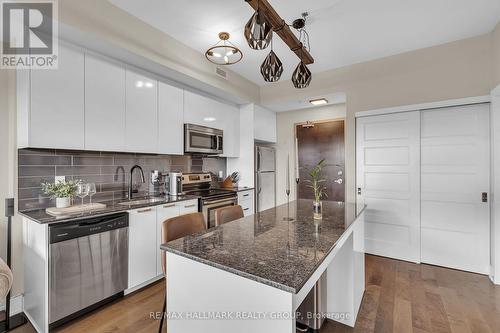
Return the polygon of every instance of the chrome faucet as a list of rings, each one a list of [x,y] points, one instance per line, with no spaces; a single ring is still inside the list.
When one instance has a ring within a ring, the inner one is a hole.
[[[128,199],[131,200],[132,200],[133,188],[133,173],[136,168],[139,169],[142,183],[145,183],[145,179],[143,169],[138,165],[134,165],[130,170],[130,174],[128,192]]]

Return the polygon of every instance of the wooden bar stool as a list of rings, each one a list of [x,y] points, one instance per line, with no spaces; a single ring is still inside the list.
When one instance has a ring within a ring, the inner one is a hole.
[[[225,223],[242,218],[244,217],[244,213],[242,208],[239,204],[234,206],[230,206],[221,208],[215,210],[215,225],[218,226]]]
[[[162,224],[162,244],[177,239],[200,232],[206,229],[203,214],[198,212],[167,219]],[[166,255],[165,251],[161,251],[162,259],[161,261],[162,265],[162,270],[166,279]],[[166,292],[165,295],[159,331],[161,333],[164,319],[164,314],[166,310]]]

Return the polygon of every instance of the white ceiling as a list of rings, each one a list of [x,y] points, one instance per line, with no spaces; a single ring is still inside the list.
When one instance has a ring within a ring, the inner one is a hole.
[[[483,34],[491,31],[500,19],[500,0],[311,0],[307,1],[291,0],[268,0],[289,24],[305,10],[311,14],[306,28],[310,36],[311,50],[315,63],[309,67],[313,73],[388,56]],[[269,50],[256,51],[249,48],[243,36],[244,25],[253,13],[251,7],[242,0],[191,0],[187,1],[161,0],[108,0],[117,6],[202,53],[209,47],[218,41],[217,32],[226,31],[231,34],[231,41],[243,50],[244,58],[240,63],[230,66],[231,69],[259,85],[265,84],[260,74],[259,67]],[[275,38],[274,49],[284,65],[282,79],[289,79],[299,60],[279,38]]]

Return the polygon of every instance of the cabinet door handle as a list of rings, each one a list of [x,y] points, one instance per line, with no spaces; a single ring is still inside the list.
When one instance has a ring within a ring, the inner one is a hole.
[[[164,205],[163,208],[168,208],[175,207],[175,204],[167,204],[169,205]]]
[[[137,210],[138,213],[142,213],[151,211],[153,209],[150,208],[145,209]]]
[[[183,207],[187,208],[191,208],[196,206],[196,204],[192,204],[190,205],[186,205]]]
[[[250,195],[248,194],[244,194],[243,197],[248,197]]]
[[[245,208],[244,211],[248,211],[249,209],[250,208]]]

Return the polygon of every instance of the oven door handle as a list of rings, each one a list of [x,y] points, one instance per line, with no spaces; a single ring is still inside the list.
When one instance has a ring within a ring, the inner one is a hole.
[[[222,199],[213,201],[204,201],[203,204],[205,206],[214,205],[212,204],[217,204],[225,202],[235,202],[236,204],[237,198],[224,198],[226,199]]]

